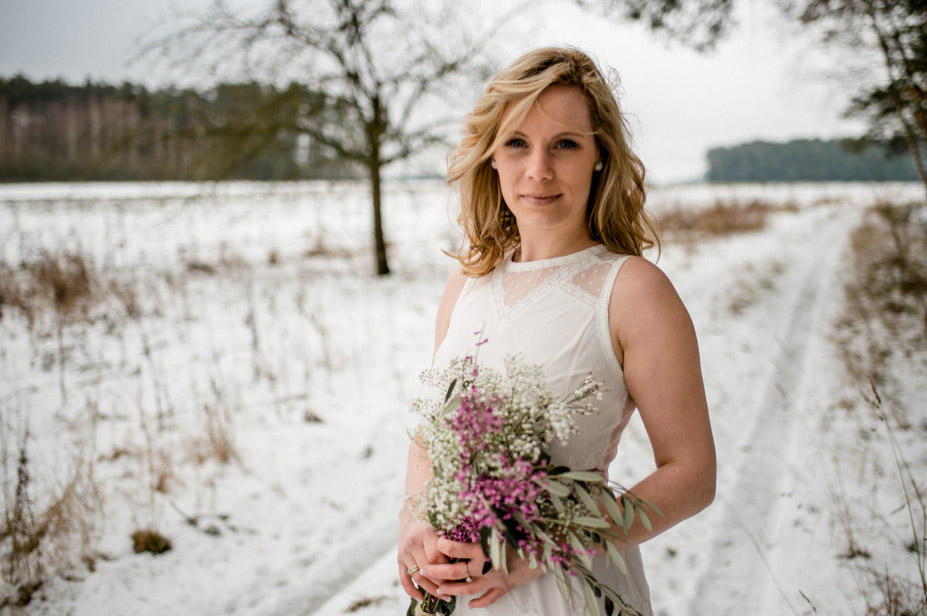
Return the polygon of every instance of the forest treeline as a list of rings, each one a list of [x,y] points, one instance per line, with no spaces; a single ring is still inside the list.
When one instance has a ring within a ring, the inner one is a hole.
[[[110,85],[90,82],[74,86],[58,80],[35,82],[21,75],[0,79],[0,181],[154,180],[258,179],[269,180],[364,177],[364,168],[326,143],[314,142],[306,128],[313,123],[332,131],[349,131],[351,108],[336,100],[295,83],[283,88],[255,83],[224,83],[202,91],[168,88],[150,90],[135,84]],[[827,181],[916,181],[918,176],[911,157],[903,153],[888,155],[882,144],[852,140],[801,139],[785,142],[756,141],[708,151],[707,182]],[[342,142],[361,141],[364,135],[341,134]]]
[[[798,139],[786,142],[755,141],[728,147],[713,148],[707,152],[708,170],[705,179],[710,182],[784,182],[807,181],[917,181],[919,177],[910,154],[902,150],[886,148],[884,144],[848,139]]]
[[[152,90],[128,82],[118,86],[90,82],[74,86],[58,80],[35,82],[21,75],[0,79],[0,181],[274,179],[335,178],[363,175],[356,163],[347,161],[328,145],[314,143],[302,128],[308,123],[325,123],[337,130],[346,124],[340,121],[350,111],[324,95],[293,83],[284,89],[256,83],[221,84],[203,91],[167,88]]]

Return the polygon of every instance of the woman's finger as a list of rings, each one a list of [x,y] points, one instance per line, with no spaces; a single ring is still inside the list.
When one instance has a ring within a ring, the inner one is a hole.
[[[467,606],[472,609],[486,607],[494,603],[506,594],[508,593],[508,589],[501,587],[494,587],[482,595],[470,601]]]
[[[433,580],[424,575],[420,572],[416,572],[412,577],[413,581],[417,584],[419,588],[430,594],[435,595],[439,594],[438,587],[440,580]]]
[[[457,542],[444,538],[438,538],[436,545],[437,549],[443,554],[450,558],[455,559],[475,560],[482,562],[484,557],[480,543],[471,543]]]
[[[428,563],[435,563],[439,564],[449,562],[447,556],[441,552],[437,545],[439,540],[438,536],[434,533],[430,534],[424,542],[424,549],[426,558]]]
[[[466,582],[462,580],[448,581],[444,581],[438,586],[437,591],[439,595],[454,596],[468,596],[477,595],[498,586],[502,583],[500,579],[489,579],[484,577],[474,579],[470,582]]]
[[[459,562],[448,564],[439,564],[429,565],[422,569],[422,574],[435,581],[452,580],[463,580],[469,577],[472,579],[472,574],[477,572],[471,572],[468,575],[468,570],[477,568],[466,561],[457,561]]]
[[[417,588],[413,582],[412,576],[407,573],[410,567],[406,567],[402,562],[399,562],[399,577],[401,585],[406,594],[420,602],[424,597],[422,592]]]

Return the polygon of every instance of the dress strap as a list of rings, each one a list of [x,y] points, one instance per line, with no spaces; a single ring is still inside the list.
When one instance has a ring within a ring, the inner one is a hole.
[[[615,258],[608,271],[597,301],[596,312],[596,321],[599,341],[604,355],[607,359],[609,366],[618,377],[623,375],[622,367],[617,358],[611,336],[609,321],[609,311],[610,299],[617,276],[621,268],[631,255],[621,255]]]

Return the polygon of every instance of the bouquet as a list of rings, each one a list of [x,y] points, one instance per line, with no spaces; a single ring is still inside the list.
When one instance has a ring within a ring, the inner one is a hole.
[[[553,572],[561,595],[571,601],[569,577],[580,577],[586,599],[586,615],[599,616],[598,598],[603,596],[606,615],[631,615],[639,613],[591,573],[596,544],[603,545],[610,562],[626,574],[626,565],[612,542],[624,539],[636,518],[649,530],[651,526],[645,508],[656,510],[654,506],[612,486],[602,473],[553,465],[545,450],[554,438],[564,442],[577,431],[576,418],[596,411],[588,399],[601,399],[601,384],[588,375],[566,399],[556,399],[546,388],[540,366],[528,365],[521,356],[505,357],[503,374],[478,364],[473,356],[454,359],[446,370],[425,370],[421,381],[445,393],[444,397],[416,399],[411,409],[425,418],[414,438],[429,454],[434,474],[418,497],[418,506],[441,535],[459,542],[479,542],[493,567],[506,570],[507,547],[545,572]],[[451,614],[455,599],[445,602],[427,594],[418,607],[414,599],[407,613]]]

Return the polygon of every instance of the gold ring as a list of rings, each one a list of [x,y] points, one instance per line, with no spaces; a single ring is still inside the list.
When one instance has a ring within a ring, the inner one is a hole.
[[[465,566],[466,577],[465,581],[466,583],[470,583],[473,581],[469,573],[468,566],[469,561],[465,560],[464,562]]]
[[[420,570],[420,567],[417,565],[413,565],[407,569],[407,575],[411,577],[414,573]]]

